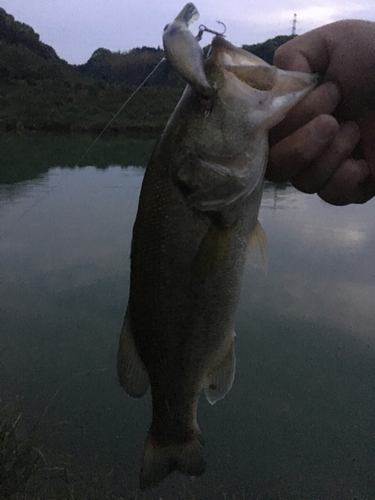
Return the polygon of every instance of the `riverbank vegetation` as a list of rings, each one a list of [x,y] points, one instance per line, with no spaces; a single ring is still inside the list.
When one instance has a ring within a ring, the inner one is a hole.
[[[29,26],[16,20],[4,10],[0,9],[0,131],[16,130],[20,135],[24,130],[37,130],[67,132],[82,132],[97,133],[103,129],[137,88],[163,58],[163,49],[145,47],[133,49],[127,52],[112,52],[104,48],[98,48],[84,65],[71,65],[59,58],[53,48],[41,42],[37,33]],[[125,134],[129,136],[140,137],[154,135],[161,131],[179,99],[185,84],[165,60],[147,82],[137,93],[136,97],[130,101],[125,110],[116,117],[108,128],[108,132]],[[247,50],[252,51],[270,62],[275,49],[291,37],[280,36],[261,44],[243,46]]]
[[[112,165],[145,167],[150,156],[156,139],[141,139],[125,137],[119,137],[112,134],[106,135],[96,141],[93,148],[93,136],[89,134],[63,134],[52,132],[43,132],[37,131],[23,133],[19,135],[14,132],[5,133],[0,136],[1,144],[0,167],[0,185],[9,185],[10,189],[13,184],[37,178],[47,173],[49,169],[54,167],[65,168],[72,168],[80,166],[94,166],[100,169],[105,169]]]

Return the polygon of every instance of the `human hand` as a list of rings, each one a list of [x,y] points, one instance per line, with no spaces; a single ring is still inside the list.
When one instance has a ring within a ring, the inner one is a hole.
[[[282,123],[270,132],[270,156],[266,176],[270,180],[280,182],[290,180],[296,188],[308,193],[317,193],[323,200],[335,205],[344,205],[350,203],[364,203],[375,195],[375,23],[371,22],[351,20],[332,23],[297,37],[279,48],[275,53],[274,64],[280,68],[294,71],[317,72],[323,77],[323,82],[289,113]]]

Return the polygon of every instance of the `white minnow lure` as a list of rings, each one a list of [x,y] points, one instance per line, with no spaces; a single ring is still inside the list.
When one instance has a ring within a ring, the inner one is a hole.
[[[199,12],[193,3],[188,3],[182,10],[172,23],[166,25],[163,34],[163,44],[167,59],[183,78],[204,96],[212,96],[214,89],[205,76],[203,52],[198,41],[190,31],[189,26],[199,18]]]

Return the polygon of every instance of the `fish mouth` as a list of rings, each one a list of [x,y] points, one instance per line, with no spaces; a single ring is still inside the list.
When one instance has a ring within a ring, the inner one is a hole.
[[[212,40],[211,49],[207,66],[209,73],[213,70],[212,66],[226,70],[232,73],[241,81],[247,85],[257,90],[268,91],[274,87],[277,79],[277,71],[276,67],[272,66],[253,54],[243,49],[236,47],[221,36],[219,35]]]
[[[289,71],[285,71],[269,64],[260,58],[250,52],[235,46],[218,34],[212,41],[210,54],[206,64],[206,70],[212,79],[218,83],[225,80],[225,73],[226,71],[235,75],[237,79],[256,90],[265,91],[271,91],[276,94],[281,95],[285,93],[306,91],[310,85],[310,91],[317,83],[317,75],[313,74]]]

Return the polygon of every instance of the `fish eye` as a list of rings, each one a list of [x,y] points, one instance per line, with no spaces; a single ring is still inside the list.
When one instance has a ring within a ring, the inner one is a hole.
[[[167,26],[166,24],[163,31],[166,31],[170,25],[171,24],[167,24]]]

